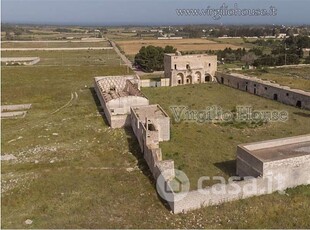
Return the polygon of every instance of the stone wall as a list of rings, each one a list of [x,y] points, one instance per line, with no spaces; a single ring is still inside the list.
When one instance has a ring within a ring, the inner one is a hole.
[[[113,128],[120,128],[126,126],[130,126],[130,106],[148,105],[149,103],[148,99],[145,97],[139,89],[139,78],[136,76],[108,76],[106,77],[95,77],[94,84],[94,88],[104,112],[106,118],[109,124]]]
[[[205,206],[216,205],[226,202],[267,194],[270,194],[277,191],[282,191],[288,188],[292,188],[297,186],[310,184],[310,177],[309,156],[303,158],[303,161],[298,161],[298,163],[287,162],[288,164],[283,164],[279,169],[279,165],[275,166],[267,166],[266,170],[270,167],[272,168],[273,174],[269,174],[264,177],[250,178],[244,178],[246,180],[224,184],[217,184],[207,188],[199,190],[191,191],[183,198],[179,200],[178,197],[184,194],[175,194],[175,202],[169,202],[171,208],[174,213],[179,213],[201,208]],[[275,179],[277,178],[284,178],[281,180]],[[280,162],[276,163],[280,165]]]
[[[155,116],[149,117],[145,120],[140,118],[142,117],[137,110],[142,107],[132,107],[131,110],[131,116],[130,114],[131,122],[131,126],[136,137],[138,141],[140,148],[147,163],[155,179],[162,173],[167,172],[171,172],[164,176],[168,179],[173,177],[174,171],[174,162],[171,160],[162,161],[162,152],[159,146],[159,141],[170,140],[170,119],[169,117],[163,118],[158,118]],[[154,124],[151,129],[149,125],[148,125],[150,121]],[[155,106],[161,109],[158,105],[152,105],[148,107]],[[165,130],[169,130],[169,132],[162,132]],[[168,127],[166,129],[162,126]],[[145,108],[149,106],[143,106]],[[161,128],[161,131],[157,130]]]
[[[4,63],[6,64],[4,65],[33,65],[41,61],[39,57],[3,57],[2,59],[1,57],[1,62]]]
[[[20,110],[29,109],[32,107],[32,104],[18,104],[14,105],[1,105],[1,112],[12,111]]]
[[[170,86],[174,86],[188,84],[197,84],[215,80],[214,76],[217,69],[217,56],[213,55],[197,54],[199,55],[182,55],[179,53],[174,54],[165,54],[164,59],[164,68],[165,78],[170,78]]]
[[[310,135],[304,135],[302,136],[292,137],[253,143],[238,146],[237,153],[237,174],[242,173],[241,178],[236,177],[225,184],[218,184],[186,193],[174,193],[174,202],[168,202],[173,212],[178,213],[201,208],[200,207],[220,204],[226,202],[272,193],[278,191],[282,191],[288,188],[292,188],[297,186],[310,184]],[[266,159],[264,160],[260,159],[257,154],[263,154],[254,151],[264,149],[263,155]],[[242,164],[238,164],[238,160],[243,160]],[[247,167],[244,169],[244,162],[246,162]],[[247,169],[249,165],[250,170]],[[302,152],[299,151],[301,148]]]
[[[227,202],[251,197],[265,194],[269,194],[275,191],[271,186],[268,190],[269,179],[260,178],[252,178],[242,181],[238,182],[234,182],[226,184],[217,184],[207,188],[199,190],[191,191],[184,198],[179,200],[177,196],[181,196],[184,194],[176,194],[175,196],[176,202],[170,202],[173,213],[180,213],[201,208],[207,206],[218,205]]]
[[[239,74],[227,74],[219,72],[216,72],[216,77],[218,82],[225,85],[247,92],[253,94],[273,100],[275,100],[285,104],[294,106],[306,109],[310,109],[310,92],[308,92],[296,89],[292,89],[288,87],[262,80],[255,77],[249,77]]]

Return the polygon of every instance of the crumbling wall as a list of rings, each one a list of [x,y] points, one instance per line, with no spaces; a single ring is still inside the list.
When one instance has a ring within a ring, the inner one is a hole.
[[[152,174],[155,179],[162,173],[166,173],[165,178],[169,178],[173,177],[174,171],[174,161],[170,160],[162,161],[162,152],[158,142],[163,140],[163,138],[160,138],[159,130],[148,130],[148,121],[145,123],[140,119],[138,114],[131,107],[131,116],[130,114],[131,122],[131,126],[136,137],[138,141],[141,151],[143,154],[144,158],[147,163]],[[167,126],[170,127],[170,122]],[[169,134],[170,136],[170,131]]]
[[[113,128],[119,128],[127,126],[130,126],[130,106],[148,105],[149,103],[148,99],[145,97],[139,89],[139,83],[136,81],[139,79],[134,76],[109,76],[107,77],[95,77],[94,82],[94,88],[104,112],[106,118],[109,124]]]

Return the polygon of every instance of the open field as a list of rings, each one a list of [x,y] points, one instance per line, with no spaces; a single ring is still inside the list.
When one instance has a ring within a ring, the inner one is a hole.
[[[105,41],[95,42],[88,42],[62,41],[58,41],[56,42],[2,42],[1,44],[1,48],[68,48],[87,47],[108,47],[110,46],[109,42]]]
[[[53,32],[51,33],[47,32],[37,33],[37,32],[33,34],[28,34],[30,33],[20,35],[17,37],[15,37],[15,40],[22,40],[20,41],[29,40],[57,40],[61,39],[65,37],[74,37],[74,39],[79,39],[87,37],[89,37],[94,34],[76,33],[63,33]],[[3,34],[2,39],[5,40],[5,36]]]
[[[255,38],[248,38],[244,39],[240,38],[210,38],[210,40],[218,43],[225,44],[230,44],[238,46],[241,46],[247,48],[251,48],[256,47],[254,46],[256,45],[249,43],[258,40]]]
[[[1,228],[188,228],[309,228],[310,185],[286,190],[286,195],[274,194],[232,202],[217,206],[205,208],[184,214],[172,215],[156,194],[154,183],[131,130],[110,129],[100,114],[101,109],[92,87],[94,76],[124,74],[128,69],[116,62],[112,62],[108,65],[94,65],[82,56],[87,54],[93,60],[102,54],[94,52],[78,54],[74,52],[64,52],[64,66],[51,60],[59,58],[61,52],[50,51],[40,53],[24,52],[25,56],[41,56],[41,59],[52,58],[41,65],[27,66],[2,67],[2,104],[32,103],[32,107],[24,119],[2,120],[2,155],[12,154],[17,159],[9,161],[1,161],[2,205]],[[227,133],[226,126],[217,126],[189,124],[172,124],[172,140],[162,144],[164,157],[174,159],[179,167],[188,168],[191,154],[197,161],[200,157],[193,151],[198,149],[192,136],[201,141],[203,148],[198,151],[203,162],[193,162],[192,172],[199,171],[201,166],[216,173],[227,175],[232,171],[232,163],[224,164],[227,172],[223,172],[216,167],[212,166],[212,162],[223,162],[233,159],[236,144],[258,139],[259,134],[266,138],[301,134],[309,131],[307,112],[240,92],[220,85],[205,85],[154,89],[142,89],[153,102],[159,102],[166,110],[169,103],[191,105],[196,108],[210,104],[218,104],[231,109],[235,103],[249,103],[258,108],[266,105],[270,108],[287,109],[292,117],[288,124],[279,124],[263,126],[256,129],[232,129]],[[32,225],[25,225],[26,218],[33,220]],[[184,141],[178,146],[172,146],[178,139]],[[2,56],[19,56],[14,52]],[[184,154],[183,150],[187,150],[186,143],[191,150]],[[230,139],[233,134],[237,138]]]
[[[126,54],[127,55],[132,55],[138,53],[138,52],[142,46],[146,46],[150,45],[164,47],[167,45],[170,45],[176,47],[179,51],[212,50],[221,50],[227,48],[225,47],[229,47],[233,49],[242,48],[242,46],[240,46],[224,43],[219,43],[205,39],[191,39],[169,40],[162,40],[154,39],[152,40],[138,40],[118,41],[116,42],[119,46]]]
[[[307,91],[310,91],[310,67],[294,67],[288,68],[290,67],[287,67],[283,68],[275,68],[277,69],[272,68],[264,70],[247,70],[237,71],[243,74],[245,74],[249,76],[253,75],[264,80],[268,80],[273,81],[281,85],[290,86],[288,87],[300,89]]]
[[[172,119],[171,140],[167,142],[162,142],[161,145],[165,159],[171,159],[175,160],[175,167],[184,171],[188,176],[190,180],[192,189],[196,189],[198,179],[202,176],[222,176],[226,178],[235,175],[235,171],[236,148],[238,144],[305,134],[310,133],[310,112],[284,105],[280,103],[243,92],[224,86],[217,84],[203,84],[205,85],[182,86],[170,88],[143,88],[143,91],[152,103],[159,103],[169,114]],[[284,110],[289,112],[289,120],[286,122],[272,122],[265,124],[259,124],[256,128],[254,124],[243,124],[236,122],[232,124],[219,124],[187,122],[184,121],[179,123],[174,120],[172,112],[168,107],[173,105],[186,106],[192,109],[199,110],[205,110],[207,106],[218,105],[225,111],[232,111],[236,106],[251,105],[254,110]],[[215,181],[210,181],[211,185]]]
[[[113,40],[117,41],[118,40],[122,41],[125,40],[132,40],[136,39],[138,40],[141,38],[137,37],[137,33],[127,33],[117,32],[109,31],[106,36],[110,39]]]
[[[117,54],[112,50],[78,50],[74,51],[2,51],[2,57],[40,57],[40,62],[33,67],[40,66],[53,65],[57,66],[68,65],[111,65],[120,65],[122,62]],[[15,69],[15,66],[10,67]]]

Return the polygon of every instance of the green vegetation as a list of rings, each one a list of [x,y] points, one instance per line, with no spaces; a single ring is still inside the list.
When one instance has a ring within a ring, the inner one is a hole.
[[[198,178],[202,176],[222,176],[226,178],[235,174],[235,160],[236,148],[238,144],[305,134],[310,133],[310,125],[309,120],[310,112],[304,111],[253,95],[224,86],[217,84],[206,84],[202,85],[193,85],[168,88],[143,88],[143,91],[152,103],[159,103],[168,113],[172,120],[171,141],[161,143],[163,154],[165,159],[174,159],[176,167],[184,171],[189,177],[191,184],[191,188],[196,189]],[[289,119],[287,122],[251,123],[246,124],[235,122],[224,124],[185,122],[176,122],[173,117],[173,113],[168,106],[183,105],[188,107],[188,108],[201,111],[212,105],[220,106],[225,111],[235,111],[236,105],[252,106],[254,110],[284,110],[289,112]],[[215,183],[210,180],[210,184]]]
[[[310,38],[307,36],[299,36],[295,37],[291,36],[282,41],[274,40],[259,40],[255,42],[257,44],[261,46],[269,46],[271,49],[271,54],[265,54],[261,56],[254,62],[254,66],[279,66],[284,65],[299,64],[303,55],[302,49],[310,47]]]
[[[131,130],[110,129],[100,114],[102,111],[92,87],[94,76],[126,74],[127,70],[113,51],[33,51],[29,52],[2,52],[2,57],[15,56],[39,56],[42,61],[34,66],[26,66],[2,67],[2,104],[32,103],[32,107],[24,119],[2,120],[2,154],[13,154],[18,159],[10,161],[1,161],[2,205],[1,228],[193,228],[309,228],[310,185],[286,190],[286,196],[276,193],[204,208],[184,214],[172,215],[166,204],[161,202],[156,192],[153,179],[143,159],[137,142]],[[189,105],[193,109],[202,109],[206,106],[216,104],[232,111],[236,104],[249,104],[258,109],[284,109],[290,112],[290,120],[286,123],[262,124],[256,128],[245,126],[205,124],[199,125],[195,123],[173,123],[171,141],[162,143],[164,158],[174,159],[177,166],[189,174],[191,180],[195,180],[198,175],[207,173],[227,176],[234,173],[234,152],[237,144],[258,140],[309,133],[309,112],[297,109],[241,92],[216,84],[200,85],[168,88],[143,88],[152,103],[160,103],[171,116],[168,105],[175,104]],[[46,31],[46,35],[34,34],[35,39],[54,39],[58,34],[47,35],[53,28]],[[110,28],[108,34],[114,33],[118,36],[118,29]],[[300,76],[305,76],[309,69],[299,70]],[[34,221],[32,225],[25,225],[26,218]],[[124,39],[132,35],[123,33],[118,37]]]
[[[148,72],[159,71],[164,69],[164,54],[167,53],[175,53],[176,49],[172,46],[168,46],[168,45],[163,49],[162,47],[149,45],[148,47],[143,46],[139,51],[139,52],[135,57],[135,65],[142,69],[143,71]]]
[[[6,42],[1,44],[3,49],[8,48],[70,48],[89,47],[109,47],[110,43],[106,41],[94,42],[85,42],[67,41],[58,41],[54,42]]]
[[[65,66],[94,65],[102,65],[111,66],[120,65],[121,63],[120,57],[112,50],[76,50],[72,51],[6,51],[2,52],[2,57],[40,57],[41,61],[32,67],[47,66],[53,65],[56,66]]]

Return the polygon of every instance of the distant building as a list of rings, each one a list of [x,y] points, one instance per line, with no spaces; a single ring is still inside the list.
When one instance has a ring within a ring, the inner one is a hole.
[[[286,38],[287,37],[286,33],[281,33],[276,37],[281,39],[282,38]]]
[[[170,78],[170,85],[173,86],[189,84],[196,84],[208,82],[216,80],[214,76],[217,69],[217,56],[215,55],[197,54],[199,55],[183,55],[183,57],[179,51],[175,54],[165,54],[164,59],[164,66],[165,78]]]
[[[305,58],[309,56],[310,50],[310,48],[306,48],[302,49],[303,53],[303,57]]]

